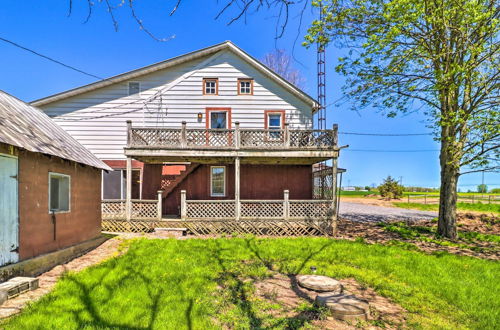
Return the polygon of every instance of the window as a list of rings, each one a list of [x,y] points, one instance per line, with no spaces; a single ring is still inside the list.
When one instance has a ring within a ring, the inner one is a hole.
[[[211,178],[210,176],[211,185],[210,190],[211,188],[211,196],[216,197],[224,197],[225,195],[225,173],[226,167],[224,166],[212,166],[211,169]]]
[[[238,94],[241,95],[253,95],[253,80],[251,79],[238,79]]]
[[[284,112],[271,111],[267,111],[269,112],[266,112],[266,128],[270,130],[281,130],[283,127]],[[281,137],[282,136],[282,132],[280,131],[276,131],[278,132],[269,132],[269,138],[277,139]]]
[[[49,172],[49,212],[65,212],[70,210],[70,176],[62,174]]]
[[[216,78],[204,78],[203,81],[203,94],[206,95],[217,95],[218,93],[218,79]]]
[[[226,129],[227,127],[227,112],[223,111],[219,112],[215,111],[210,111],[210,128],[213,129]]]
[[[139,94],[140,92],[140,82],[129,82],[128,85],[128,93],[129,97],[131,95]]]
[[[113,171],[107,172],[103,171],[102,182],[102,199],[126,199],[126,170],[122,169],[116,169]],[[132,169],[132,199],[140,199],[140,169]]]

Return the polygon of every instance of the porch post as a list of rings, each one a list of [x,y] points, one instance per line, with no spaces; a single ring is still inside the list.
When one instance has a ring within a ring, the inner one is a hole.
[[[127,155],[126,166],[126,220],[129,221],[131,220],[132,210],[131,194],[132,186],[132,158],[128,156]]]
[[[235,135],[234,140],[235,148],[238,149],[240,148],[240,124],[239,122],[235,122]]]
[[[181,128],[181,146],[182,148],[186,148],[187,146],[187,140],[186,125],[186,121],[182,121]]]
[[[289,190],[284,190],[284,196],[283,211],[284,215],[283,216],[285,221],[289,220]]]
[[[335,236],[337,233],[337,224],[338,220],[337,213],[337,183],[338,161],[338,154],[332,159],[332,194],[331,199],[332,197],[332,203],[331,207],[332,211],[332,234]],[[333,124],[332,131],[333,129],[333,137],[334,147],[338,153],[338,124]]]
[[[181,190],[181,220],[186,220],[187,216],[186,201],[186,190]]]
[[[132,122],[131,120],[127,120],[126,122],[127,128],[127,147],[130,147],[131,145],[132,140],[131,136],[132,128]]]
[[[238,220],[240,219],[240,158],[236,156],[235,161],[235,219]]]
[[[290,136],[289,123],[284,123],[284,139],[285,147],[288,148],[290,147]]]
[[[158,219],[161,220],[162,218],[162,198],[163,190],[158,190],[157,192],[158,196],[157,213]]]

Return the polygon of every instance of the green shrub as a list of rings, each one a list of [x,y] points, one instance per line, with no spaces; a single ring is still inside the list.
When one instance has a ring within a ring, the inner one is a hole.
[[[398,199],[402,197],[403,196],[404,188],[401,184],[400,186],[397,181],[390,176],[383,180],[385,181],[378,188],[379,191],[381,196],[387,199]]]

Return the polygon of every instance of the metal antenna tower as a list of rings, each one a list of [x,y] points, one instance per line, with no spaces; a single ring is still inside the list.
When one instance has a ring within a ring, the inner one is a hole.
[[[322,40],[323,32],[320,32],[319,39],[317,43],[317,100],[318,104],[317,121],[317,129],[323,130],[326,129],[326,74],[325,51],[325,46]],[[323,19],[323,7],[320,1],[319,11],[320,10],[319,18],[321,22]]]

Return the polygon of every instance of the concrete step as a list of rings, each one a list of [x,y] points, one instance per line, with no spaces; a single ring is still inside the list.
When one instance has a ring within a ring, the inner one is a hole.
[[[5,282],[0,284],[0,306],[6,299],[11,299],[23,293],[28,291],[37,289],[39,285],[39,282],[37,278],[25,277],[15,277]]]

